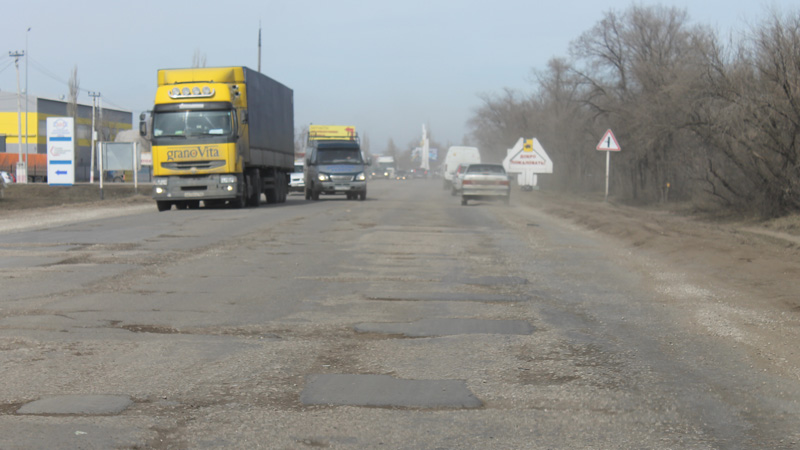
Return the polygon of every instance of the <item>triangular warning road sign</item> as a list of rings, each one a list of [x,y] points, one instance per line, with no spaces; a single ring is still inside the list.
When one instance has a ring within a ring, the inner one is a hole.
[[[602,151],[622,151],[612,131],[609,128],[595,149]]]

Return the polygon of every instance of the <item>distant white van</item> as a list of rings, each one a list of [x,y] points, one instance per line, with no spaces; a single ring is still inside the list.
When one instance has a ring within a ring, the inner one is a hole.
[[[454,173],[460,164],[466,164],[481,163],[481,159],[479,149],[475,147],[455,146],[451,146],[448,150],[444,162],[443,169],[444,189],[451,189],[452,187]]]

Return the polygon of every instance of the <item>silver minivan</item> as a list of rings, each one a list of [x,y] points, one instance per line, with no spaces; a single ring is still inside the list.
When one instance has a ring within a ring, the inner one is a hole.
[[[367,179],[366,166],[370,166],[370,161],[363,155],[357,140],[316,140],[307,151],[305,177],[305,199],[318,200],[321,194],[343,194],[350,200],[358,199],[365,200],[367,195]]]

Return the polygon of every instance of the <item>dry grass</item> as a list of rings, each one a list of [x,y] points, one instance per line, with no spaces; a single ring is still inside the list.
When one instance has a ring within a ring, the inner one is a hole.
[[[20,210],[64,205],[79,204],[120,202],[124,203],[153,202],[151,195],[151,186],[139,184],[137,192],[132,184],[112,183],[104,184],[102,195],[98,184],[76,184],[72,186],[51,186],[40,183],[32,183],[28,184],[15,184],[5,187],[0,198],[0,211]]]

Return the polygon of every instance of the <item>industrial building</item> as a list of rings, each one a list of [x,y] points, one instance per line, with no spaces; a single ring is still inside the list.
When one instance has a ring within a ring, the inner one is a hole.
[[[27,155],[44,155],[28,157],[28,177],[42,174],[46,175],[46,167],[40,167],[41,161],[46,161],[47,117],[68,117],[69,102],[32,96],[27,96],[27,109],[25,96],[21,96],[21,115],[18,115],[18,95],[14,92],[1,91],[0,96],[0,171],[15,172],[16,156],[21,152],[25,161]],[[75,134],[76,138],[75,157],[76,181],[88,181],[91,168],[92,106],[78,103],[77,109]],[[97,141],[113,141],[119,132],[132,129],[132,112],[104,107],[96,109]],[[19,140],[19,128],[21,128],[21,148]]]

